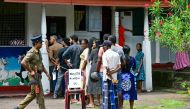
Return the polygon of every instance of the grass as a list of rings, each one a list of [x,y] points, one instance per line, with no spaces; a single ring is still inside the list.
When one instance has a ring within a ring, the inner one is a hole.
[[[175,93],[180,94],[187,94],[187,91],[178,91]]]
[[[139,104],[137,100],[135,103],[134,109],[180,109],[186,106],[187,104],[185,102],[177,100],[165,99],[161,99],[163,100],[159,100],[158,99],[159,103],[157,106],[156,104],[154,105],[140,104]],[[129,105],[128,101],[125,101],[124,104],[124,108],[122,109],[129,109]],[[94,108],[90,108],[93,109],[100,109],[100,107],[96,107]]]
[[[182,101],[167,99],[169,100],[166,99],[158,101],[160,102],[159,105],[150,106],[146,105],[139,105],[137,104],[134,109],[178,109],[182,108],[186,106],[186,103]]]
[[[165,109],[170,109],[181,108],[187,105],[186,104],[186,103],[182,101],[174,100],[161,100],[161,102],[160,102],[163,107],[165,107]]]
[[[154,104],[156,105],[141,104],[139,104],[137,100],[135,103],[134,109],[179,109],[185,107],[187,104],[185,102],[177,100],[165,99],[161,100],[157,100],[159,101],[159,104],[158,105]],[[122,109],[129,109],[129,105],[128,101],[125,101],[124,104],[124,108]],[[98,107],[94,107],[96,108],[91,108],[94,109],[101,109]]]

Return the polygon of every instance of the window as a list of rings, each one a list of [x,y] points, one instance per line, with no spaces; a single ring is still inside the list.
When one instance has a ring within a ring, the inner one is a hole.
[[[84,6],[75,6],[74,9],[74,21],[75,19],[74,23],[75,27],[75,31],[85,31],[86,29],[86,7]]]
[[[88,31],[95,32],[102,31],[102,7],[98,7],[92,6],[94,7],[88,7],[87,16],[88,20],[87,18],[88,23],[86,24],[88,24],[87,27]]]
[[[18,45],[22,45],[22,46],[26,44],[25,37],[25,6],[24,4],[6,3],[0,2],[0,45],[3,46]]]

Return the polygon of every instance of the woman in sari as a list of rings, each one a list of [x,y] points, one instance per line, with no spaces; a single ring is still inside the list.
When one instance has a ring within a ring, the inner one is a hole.
[[[99,45],[99,41],[94,40],[93,44],[93,48],[90,54],[89,58],[90,64],[91,62],[91,67],[88,81],[87,92],[89,95],[89,99],[90,101],[88,105],[86,106],[89,108],[93,108],[95,107],[94,100],[94,96],[98,95],[97,96],[98,103],[97,106],[100,106],[100,102],[101,86],[101,82],[100,78],[98,81],[96,81],[91,78],[91,74],[94,72],[96,72],[97,64],[98,57]]]

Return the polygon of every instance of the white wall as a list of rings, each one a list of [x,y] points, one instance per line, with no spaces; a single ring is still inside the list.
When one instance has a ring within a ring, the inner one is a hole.
[[[127,37],[126,35],[125,40],[125,44],[129,45],[131,49],[130,55],[134,57],[135,57],[136,53],[137,53],[136,46],[137,43],[141,43],[142,44],[144,37],[142,36],[129,36]]]
[[[159,47],[162,49],[160,49],[161,57],[160,55],[161,59],[160,57],[161,61],[160,59],[161,63],[171,62],[175,62],[175,53],[171,52],[168,48],[163,47]]]
[[[137,53],[136,49],[136,45],[137,43],[141,43],[141,45],[144,39],[144,37],[142,36],[134,36],[128,37],[130,36],[125,36],[126,41],[125,44],[129,45],[131,47],[131,51],[130,55],[134,57],[135,57],[136,53]],[[162,63],[175,62],[175,53],[173,53],[166,48],[160,47],[160,63]],[[156,50],[155,52],[156,46],[154,41],[152,42],[151,43],[151,53],[152,63],[156,63],[155,62],[156,56],[155,58]]]
[[[41,33],[41,5],[39,4],[27,4],[27,8],[26,6],[27,12],[26,16],[27,20],[26,18],[27,24],[26,22],[27,34],[28,39],[27,37],[28,46],[29,45],[31,45],[30,37],[34,34],[38,34]],[[68,36],[73,33],[74,33],[74,6],[58,5],[46,5],[46,16],[65,16],[66,18],[66,35]]]
[[[176,62],[175,61],[175,53],[172,52],[167,48],[160,46],[160,63]],[[151,47],[152,59],[152,63],[155,63],[156,57],[156,42],[154,41],[151,42]]]
[[[95,37],[96,39],[100,39],[100,32],[94,32],[80,31],[75,31],[74,34],[76,34],[79,38],[80,39],[88,39],[88,41],[91,37]]]

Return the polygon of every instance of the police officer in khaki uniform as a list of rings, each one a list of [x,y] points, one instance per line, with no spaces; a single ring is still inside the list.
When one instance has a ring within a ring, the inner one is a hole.
[[[35,35],[37,36],[33,36],[31,40],[32,40],[33,46],[28,52],[24,58],[21,63],[24,68],[29,72],[28,75],[29,79],[31,83],[30,82],[31,88],[31,92],[27,95],[23,101],[21,101],[19,105],[15,108],[13,109],[24,109],[35,97],[39,105],[39,109],[45,109],[44,96],[42,87],[41,78],[41,73],[44,72],[50,81],[51,78],[49,74],[45,68],[42,62],[42,57],[40,51],[41,46],[42,48],[42,36],[40,35]]]

